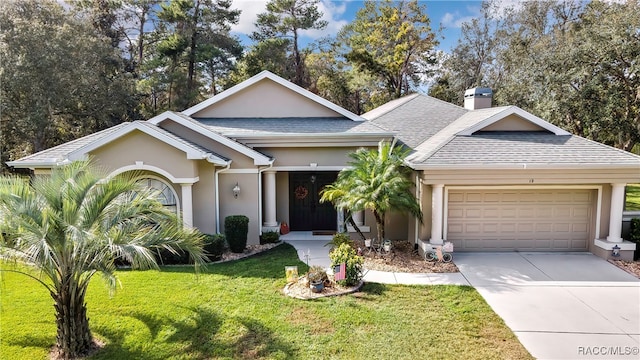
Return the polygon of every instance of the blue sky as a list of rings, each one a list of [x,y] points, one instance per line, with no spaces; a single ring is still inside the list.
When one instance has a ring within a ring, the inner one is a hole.
[[[419,1],[427,6],[427,13],[430,17],[432,30],[438,29],[442,24],[442,29],[439,49],[448,52],[456,43],[460,35],[460,27],[463,22],[478,16],[481,4],[480,0],[470,1],[446,0],[447,1],[421,0]],[[363,2],[356,0],[343,0],[339,1],[321,0],[318,7],[324,14],[324,18],[329,24],[324,31],[310,31],[305,34],[305,38],[301,40],[306,43],[327,35],[335,35],[342,26],[353,20],[357,11],[363,6]],[[242,10],[239,24],[233,28],[234,33],[239,35],[243,41],[247,42],[246,34],[250,34],[254,29],[254,24],[257,14],[265,11],[266,0],[233,0],[233,8]]]

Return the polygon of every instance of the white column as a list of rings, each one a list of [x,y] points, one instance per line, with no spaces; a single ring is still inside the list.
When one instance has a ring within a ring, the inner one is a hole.
[[[364,224],[364,211],[357,211],[352,213],[352,218],[354,222],[355,222],[357,226],[363,226]]]
[[[192,184],[180,184],[182,191],[182,210],[183,224],[185,228],[189,228],[193,227],[193,207],[192,188]]]
[[[272,227],[273,226],[277,226],[276,211],[276,171],[269,171],[264,173],[264,216],[264,226]]]
[[[613,242],[622,242],[623,240],[621,236],[622,228],[622,221],[625,198],[625,188],[626,184],[622,183],[618,183],[614,184],[611,184],[612,186],[609,227],[609,234],[606,241]]]
[[[432,214],[431,235],[430,244],[443,244],[443,210],[444,206],[443,202],[444,198],[443,193],[444,184],[433,184],[432,187]]]

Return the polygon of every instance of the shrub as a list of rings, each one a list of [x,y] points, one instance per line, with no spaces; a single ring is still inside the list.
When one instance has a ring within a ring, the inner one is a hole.
[[[226,247],[226,242],[224,234],[205,234],[204,241],[204,249],[209,261],[216,261],[220,260],[224,251]]]
[[[320,266],[315,265],[310,267],[308,272],[307,274],[307,278],[310,283],[321,282],[323,282],[328,279],[328,277],[326,271]]]
[[[161,264],[166,265],[184,265],[190,263],[190,259],[188,253],[181,251],[174,253],[166,249],[160,249],[159,252],[159,260]]]
[[[332,249],[338,248],[341,245],[346,243],[347,244],[353,247],[354,243],[351,239],[348,233],[336,233],[333,237],[331,241],[324,246],[331,245]]]
[[[362,277],[362,269],[364,261],[363,256],[358,256],[356,251],[353,247],[346,243],[344,243],[331,251],[329,255],[333,267],[345,262],[346,272],[346,279],[337,282],[341,285],[352,286],[358,284]]]
[[[261,242],[261,244],[275,243],[279,242],[280,238],[280,236],[279,232],[275,231],[267,231],[262,234],[260,238]]]
[[[630,241],[635,242],[636,244],[636,249],[634,253],[634,260],[636,260],[640,259],[640,218],[633,218],[632,220],[631,218],[630,229]]]
[[[230,250],[235,253],[242,253],[246,247],[248,230],[248,225],[249,221],[248,217],[241,215],[234,215],[225,217],[225,236],[229,246]]]

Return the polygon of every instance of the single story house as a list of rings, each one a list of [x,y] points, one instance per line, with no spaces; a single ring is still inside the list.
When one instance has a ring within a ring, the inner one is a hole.
[[[421,204],[424,216],[422,223],[403,214],[388,215],[387,234],[391,239],[409,239],[417,244],[453,242],[456,251],[588,251],[607,258],[614,245],[620,246],[623,257],[631,257],[636,245],[621,239],[622,217],[626,184],[640,182],[640,157],[569,133],[515,106],[492,107],[489,89],[473,89],[466,94],[464,108],[417,93],[392,101],[361,116],[352,113],[269,72],[265,71],[203,102],[181,112],[165,112],[148,120],[125,123],[8,163],[14,168],[30,168],[38,175],[66,162],[90,157],[111,171],[111,175],[138,170],[147,185],[161,191],[163,204],[176,210],[186,226],[195,226],[205,233],[221,233],[225,216],[240,214],[250,217],[249,243],[257,243],[261,232],[278,229],[281,222],[289,223],[291,231],[336,230],[343,219],[331,205],[319,203],[319,190],[336,179],[338,172],[347,166],[349,153],[361,147],[375,148],[380,140],[396,139],[413,150],[405,162],[415,170],[415,193]],[[375,237],[375,222],[371,214],[359,213],[353,216],[363,231]]]

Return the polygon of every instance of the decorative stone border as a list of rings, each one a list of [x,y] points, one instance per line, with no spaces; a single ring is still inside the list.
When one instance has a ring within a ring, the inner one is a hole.
[[[303,295],[298,293],[294,293],[291,289],[291,286],[295,284],[290,282],[284,287],[283,292],[286,295],[293,298],[303,300],[308,300],[336,296],[351,294],[357,292],[364,285],[364,281],[360,281],[356,286],[350,287],[340,287],[342,286],[335,287],[331,287],[332,291],[324,291],[320,293],[314,293],[309,289],[307,289],[308,294]]]

